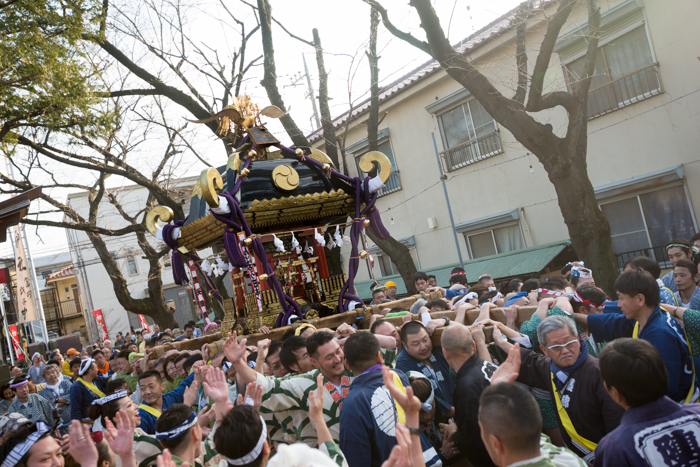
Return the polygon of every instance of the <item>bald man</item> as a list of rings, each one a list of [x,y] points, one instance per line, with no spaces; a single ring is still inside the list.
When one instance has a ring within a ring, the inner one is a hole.
[[[491,376],[498,367],[479,358],[473,338],[469,328],[456,322],[444,330],[441,337],[442,348],[444,356],[451,368],[457,372],[456,386],[453,395],[455,414],[454,418],[459,431],[454,435],[454,442],[457,447],[469,460],[474,466],[494,466],[480,435],[480,428],[478,418],[480,395],[490,384]]]

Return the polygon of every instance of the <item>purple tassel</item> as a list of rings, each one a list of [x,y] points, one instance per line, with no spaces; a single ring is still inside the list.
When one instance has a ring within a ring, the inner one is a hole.
[[[172,240],[172,230],[178,227],[182,227],[187,220],[179,220],[172,224],[168,224],[163,227],[162,232],[164,241],[168,247],[172,249],[171,258],[172,269],[174,282],[178,285],[188,284],[189,280],[187,277],[182,259],[182,256],[178,249],[177,240]]]

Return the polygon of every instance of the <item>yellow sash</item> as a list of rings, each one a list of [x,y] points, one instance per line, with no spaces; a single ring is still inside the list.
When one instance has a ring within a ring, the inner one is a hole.
[[[101,391],[93,384],[85,381],[81,378],[78,378],[77,381],[81,383],[86,387],[92,392],[100,398],[105,397],[105,394]]]
[[[563,426],[572,440],[591,451],[595,451],[597,444],[580,436],[575,429],[571,420],[561,402],[561,400],[554,381],[554,375],[551,371],[553,392],[559,416]]]
[[[152,415],[157,419],[159,419],[162,414],[161,412],[150,406],[145,404],[139,404],[138,408],[143,410]]]
[[[395,403],[396,411],[399,424],[405,424],[406,418],[405,413],[402,407],[396,402]],[[392,371],[394,385],[405,394],[406,392],[405,388],[399,376],[396,372]]]
[[[695,392],[695,385],[696,375],[693,356],[691,347],[687,337],[687,334],[684,327],[682,327],[683,329],[690,356],[691,361],[692,375],[692,382],[691,387],[687,396],[684,402],[687,404],[692,402],[692,399]],[[634,339],[638,339],[639,329],[639,321],[634,326],[632,338]],[[662,307],[659,308],[665,313],[669,312]]]

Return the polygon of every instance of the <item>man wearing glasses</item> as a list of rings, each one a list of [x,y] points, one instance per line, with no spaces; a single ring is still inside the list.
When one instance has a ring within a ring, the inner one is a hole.
[[[592,464],[596,445],[605,435],[617,428],[624,411],[614,402],[605,389],[599,368],[598,359],[589,356],[587,346],[577,335],[574,320],[567,316],[556,315],[545,318],[537,328],[538,338],[543,355],[521,348],[521,359],[520,372],[517,381],[529,386],[549,392],[555,404],[560,430],[566,446],[584,459],[587,463]],[[504,340],[499,332],[494,332],[494,342],[507,353],[513,346]]]

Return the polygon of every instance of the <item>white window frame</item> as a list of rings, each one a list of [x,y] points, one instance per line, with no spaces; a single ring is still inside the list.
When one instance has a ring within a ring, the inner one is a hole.
[[[691,215],[695,231],[698,231],[698,226],[689,191],[684,180],[680,180],[673,182],[650,188],[637,190],[632,194],[624,194],[608,197],[598,202],[598,207],[602,210],[602,206],[634,198],[636,198],[644,224],[644,230],[650,248],[654,248],[649,232],[648,224],[641,200],[642,195],[675,187],[680,186],[682,187],[686,197],[686,201]],[[661,267],[665,267],[663,263],[660,262]]]
[[[380,277],[385,277],[393,275],[399,274],[398,270],[389,274],[383,271],[382,264],[379,259],[381,257],[386,257],[393,265],[393,262],[388,254],[379,249],[379,252],[371,254],[374,256],[379,267]],[[417,270],[421,269],[418,255],[418,251],[414,245],[412,246],[408,246],[409,253],[413,261],[413,257],[410,252],[415,252],[415,265]]]
[[[472,249],[469,237],[482,234],[490,231],[496,255],[508,252],[498,252],[498,248],[493,230],[517,225],[519,230],[524,248],[527,248],[523,231],[522,226],[519,220],[512,221],[491,226],[487,228],[460,232],[463,234],[470,260],[475,259]],[[516,251],[515,249],[510,251]]]
[[[125,255],[125,264],[127,271],[128,276],[137,276],[139,273],[139,269],[136,254],[132,250],[128,250]],[[129,261],[133,261],[135,271],[133,274],[129,265]]]

